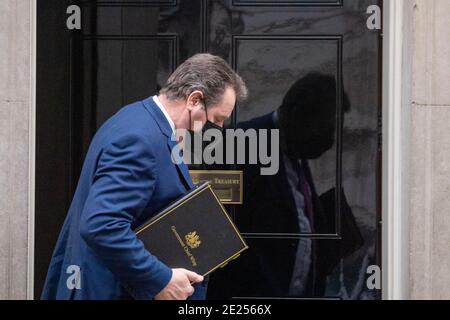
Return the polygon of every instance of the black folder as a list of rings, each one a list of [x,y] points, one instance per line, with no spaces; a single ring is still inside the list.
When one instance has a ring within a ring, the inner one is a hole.
[[[236,258],[248,247],[223,206],[213,191],[209,182],[199,185],[175,201],[151,219],[135,230],[138,238],[143,242],[146,249],[171,268],[184,268],[205,276]]]

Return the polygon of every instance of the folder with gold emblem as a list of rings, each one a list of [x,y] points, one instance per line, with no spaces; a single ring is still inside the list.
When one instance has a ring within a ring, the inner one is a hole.
[[[209,182],[196,187],[178,199],[155,216],[135,230],[138,238],[143,242],[146,249],[171,268],[184,268],[205,276],[236,258],[248,247],[230,217],[214,192]]]

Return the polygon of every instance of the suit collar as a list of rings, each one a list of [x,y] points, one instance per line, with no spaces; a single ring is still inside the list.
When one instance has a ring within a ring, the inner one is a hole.
[[[192,181],[192,179],[190,175],[188,166],[184,163],[183,158],[183,154],[179,147],[178,143],[169,138],[167,141],[168,143],[169,149],[171,153],[171,157],[176,157],[176,159],[171,158],[173,159],[172,160],[176,165],[177,169],[183,178],[186,184],[188,190],[195,186],[194,185]]]
[[[171,138],[173,134],[173,131],[165,115],[164,114],[156,104],[154,101],[152,96],[142,101],[144,105],[144,106],[152,116],[155,120],[160,129],[164,135],[165,135],[169,138]]]
[[[168,147],[172,155],[180,156],[179,146],[173,137],[175,137],[174,133],[166,117],[159,107],[156,104],[153,99],[153,97],[149,97],[143,101],[144,106],[155,120],[161,131],[167,138]],[[188,189],[190,189],[194,186],[187,165],[182,161],[176,161],[176,166],[179,173],[182,177]]]
[[[173,132],[175,132],[176,128],[174,123],[167,111],[165,107],[162,103],[157,95],[156,95],[152,97],[152,98],[154,102],[162,112],[163,113],[171,128]]]

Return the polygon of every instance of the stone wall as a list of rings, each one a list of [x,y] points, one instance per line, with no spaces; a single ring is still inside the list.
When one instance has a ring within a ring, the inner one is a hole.
[[[411,118],[410,173],[410,289],[411,299],[450,299],[450,0],[415,0],[410,2],[413,12],[412,19],[413,49]]]
[[[28,237],[28,222],[30,215],[29,185],[32,180],[30,174],[30,134],[32,130],[32,105],[33,51],[33,24],[34,16],[32,0],[0,0],[0,7],[0,162],[0,299],[27,299]]]

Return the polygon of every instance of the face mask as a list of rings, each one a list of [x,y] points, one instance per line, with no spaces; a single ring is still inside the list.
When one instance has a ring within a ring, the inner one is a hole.
[[[206,141],[201,141],[201,136],[211,129],[216,129],[220,131],[222,134],[223,130],[224,129],[220,126],[208,120],[207,120],[203,126],[201,132],[196,132],[192,130],[188,130],[188,134],[186,138],[186,139],[190,139],[190,143],[191,149],[190,153],[191,157],[190,161],[193,163],[193,160],[195,156],[195,152],[201,152],[201,153],[197,155],[198,159],[202,159],[201,158],[203,151],[208,144]],[[203,164],[191,164],[191,168],[197,169],[198,170],[207,168],[208,167]],[[195,139],[199,139],[199,140],[202,144],[200,149],[195,149],[194,146],[194,141],[198,141]]]
[[[204,126],[203,127],[202,131],[204,132],[210,129],[216,129],[220,131],[223,131],[223,128],[220,126],[208,120],[207,120]]]
[[[223,131],[223,128],[220,126],[208,120],[207,120],[204,125],[202,129],[202,132],[204,132],[210,129],[216,129],[220,131]],[[189,128],[188,132],[193,133],[195,132],[192,129],[192,121],[190,117]],[[203,110],[205,110],[206,118],[207,119],[208,117],[207,110],[205,106],[203,106]]]
[[[207,120],[202,129],[201,132],[197,132],[192,130],[188,130],[189,136],[191,140],[191,144],[192,146],[192,142],[195,136],[199,136],[205,134],[208,130],[213,129],[219,130],[222,134],[223,136],[224,132],[224,128],[208,120]],[[205,146],[207,145],[203,145],[203,149]]]

